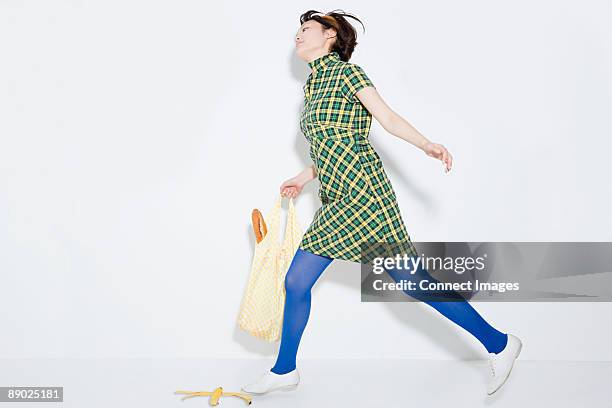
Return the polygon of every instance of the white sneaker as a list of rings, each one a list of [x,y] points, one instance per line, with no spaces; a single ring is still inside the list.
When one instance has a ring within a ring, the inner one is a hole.
[[[262,375],[258,380],[252,383],[242,386],[242,390],[248,393],[258,395],[266,394],[272,391],[279,390],[285,391],[294,390],[297,386],[300,380],[299,372],[298,372],[297,368],[292,371],[284,374],[277,374],[271,371],[268,371]]]
[[[491,370],[492,378],[489,383],[487,389],[487,394],[490,395],[499,389],[506,381],[512,369],[514,362],[520,353],[522,347],[522,343],[520,339],[512,334],[508,334],[508,339],[506,347],[499,353],[489,353],[489,365]]]

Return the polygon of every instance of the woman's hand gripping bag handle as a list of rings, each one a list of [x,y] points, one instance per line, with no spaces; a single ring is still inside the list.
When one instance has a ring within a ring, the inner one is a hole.
[[[289,202],[285,231],[282,243],[279,242],[280,230],[280,219],[282,196],[278,196],[272,209],[265,217],[268,221],[268,230],[262,240],[256,244],[247,286],[241,304],[238,320],[239,327],[253,336],[271,342],[278,341],[281,336],[285,297],[284,279],[291,262],[300,244],[303,233],[298,221],[292,197]]]

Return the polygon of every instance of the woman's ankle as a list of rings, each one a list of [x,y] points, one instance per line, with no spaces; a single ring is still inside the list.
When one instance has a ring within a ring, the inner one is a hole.
[[[276,366],[272,367],[270,371],[276,374],[280,375],[288,373],[296,369],[296,368],[294,365],[291,369],[291,367],[278,367],[275,365]]]

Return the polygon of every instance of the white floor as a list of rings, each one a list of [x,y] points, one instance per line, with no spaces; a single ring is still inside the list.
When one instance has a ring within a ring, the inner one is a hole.
[[[488,366],[485,361],[375,360],[298,360],[301,382],[295,391],[277,392],[262,396],[253,396],[252,407],[335,407],[342,406],[363,407],[444,407],[455,406],[536,407],[611,407],[612,362],[545,362],[527,361],[518,359],[506,384],[492,396],[486,396],[486,383],[488,379]],[[139,407],[156,408],[209,406],[207,397],[196,397],[182,401],[176,390],[211,391],[220,385],[227,391],[239,391],[242,384],[256,378],[273,364],[273,360],[263,359],[238,360],[184,359],[4,359],[0,360],[0,386],[64,386],[64,403],[44,403],[43,407],[114,407]],[[218,407],[246,407],[247,403],[235,397],[222,397]],[[1,403],[2,407],[41,407],[40,403]]]

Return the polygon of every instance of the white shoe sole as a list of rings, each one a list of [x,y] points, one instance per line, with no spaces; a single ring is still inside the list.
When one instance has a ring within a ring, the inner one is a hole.
[[[247,391],[242,388],[240,389],[245,392],[252,395],[265,395],[271,392],[276,391],[291,391],[296,389],[298,385],[299,384],[293,384],[295,385],[290,385],[278,387],[276,387],[264,392],[253,392]]]
[[[505,377],[498,387],[494,390],[490,392],[487,392],[488,396],[493,394],[503,386],[508,378],[512,370],[514,363],[518,357],[522,349],[522,342],[520,342],[518,348],[515,353],[512,363]]]

